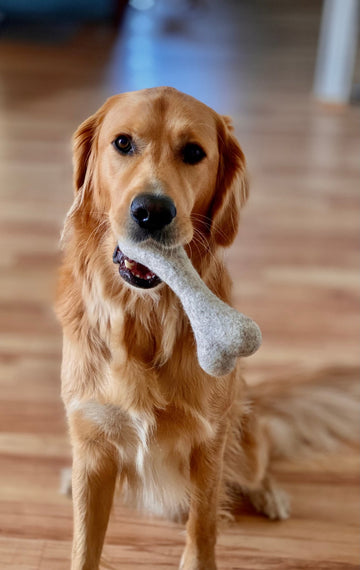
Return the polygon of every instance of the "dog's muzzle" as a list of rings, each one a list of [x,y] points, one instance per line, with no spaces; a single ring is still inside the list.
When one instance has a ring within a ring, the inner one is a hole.
[[[173,239],[175,226],[170,226],[177,213],[175,205],[173,201],[170,197],[163,194],[147,193],[140,193],[133,200],[130,206],[130,216],[129,235],[131,240],[138,243],[151,239],[165,246]],[[147,289],[153,288],[161,283],[161,279],[146,266],[132,260],[125,255],[117,245],[113,255],[113,262],[119,264],[119,273],[126,282],[136,287]]]

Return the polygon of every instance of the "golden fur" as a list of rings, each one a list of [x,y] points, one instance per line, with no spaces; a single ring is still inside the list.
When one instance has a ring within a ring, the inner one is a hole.
[[[273,486],[268,474],[271,434],[269,426],[247,402],[245,385],[238,371],[217,379],[210,377],[199,367],[191,328],[179,301],[164,283],[152,290],[135,289],[122,280],[111,258],[118,237],[126,235],[131,200],[139,193],[160,187],[176,203],[177,213],[172,242],[184,244],[193,264],[209,288],[227,303],[231,303],[231,281],[222,261],[221,250],[232,243],[237,231],[239,211],[247,196],[245,160],[229,121],[194,99],[169,88],[157,88],[113,97],[79,127],[74,137],[74,175],[75,197],[65,223],[63,238],[65,253],[59,284],[57,311],[64,333],[62,376],[62,394],[67,412],[73,449],[73,471],[74,533],[72,570],[94,570],[98,567],[116,482],[119,478],[123,497],[157,513],[177,517],[188,514],[186,545],[181,565],[184,570],[212,570],[216,568],[215,558],[216,526],[219,509],[226,509],[240,493],[247,494],[257,508],[272,518],[286,518],[288,514],[287,498]],[[110,143],[120,133],[131,133],[139,142],[139,153],[131,157],[120,157]],[[188,141],[195,141],[206,150],[206,159],[195,165],[184,164],[179,157],[179,147]]]

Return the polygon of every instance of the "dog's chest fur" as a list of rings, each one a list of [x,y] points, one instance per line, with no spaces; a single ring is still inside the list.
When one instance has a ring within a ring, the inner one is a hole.
[[[81,421],[85,420],[95,426],[101,435],[116,448],[122,492],[126,502],[138,508],[142,508],[155,514],[175,517],[187,508],[188,499],[190,464],[191,453],[195,446],[213,436],[212,427],[202,415],[194,410],[178,410],[173,406],[153,414],[132,412],[125,412],[115,405],[98,403],[93,401],[81,402],[74,399],[68,409],[69,413],[81,416]]]

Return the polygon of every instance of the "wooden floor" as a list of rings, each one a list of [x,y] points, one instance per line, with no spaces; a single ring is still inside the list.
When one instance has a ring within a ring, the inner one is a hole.
[[[227,255],[234,278],[236,305],[260,323],[265,340],[261,351],[245,363],[249,382],[265,381],[273,376],[286,379],[296,373],[311,373],[329,365],[348,367],[358,362],[359,305],[358,282],[358,111],[355,107],[331,108],[321,106],[310,97],[320,10],[319,0],[287,1],[198,2],[192,10],[187,3],[158,0],[151,11],[128,10],[121,33],[103,25],[83,28],[57,26],[40,29],[6,27],[0,37],[0,317],[0,569],[61,570],[68,568],[71,536],[71,502],[58,492],[60,469],[71,464],[63,410],[59,394],[61,335],[52,310],[60,226],[71,200],[71,163],[69,139],[77,124],[98,107],[105,97],[115,92],[168,83],[195,96],[234,118],[237,132],[249,161],[252,193],[235,247]],[[278,476],[293,498],[293,516],[288,522],[272,523],[249,511],[239,514],[236,523],[224,529],[218,541],[219,569],[275,570],[354,570],[359,568],[359,463],[357,454],[341,452],[318,462],[279,465]],[[104,553],[110,568],[177,568],[184,540],[183,526],[133,513],[115,504]]]

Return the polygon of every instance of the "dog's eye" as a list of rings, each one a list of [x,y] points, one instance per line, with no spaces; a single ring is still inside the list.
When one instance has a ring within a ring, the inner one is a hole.
[[[117,137],[113,142],[113,144],[117,150],[124,154],[128,154],[132,152],[134,148],[133,142],[130,136],[122,134]]]
[[[183,162],[187,164],[194,165],[200,162],[206,155],[205,151],[198,144],[192,143],[188,143],[183,147],[182,152],[182,156]]]

